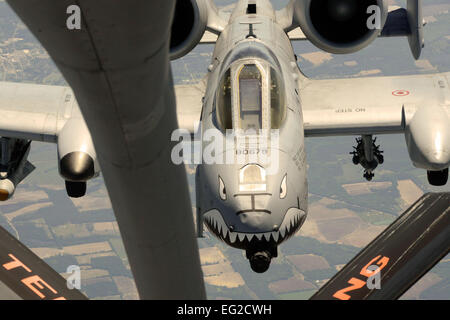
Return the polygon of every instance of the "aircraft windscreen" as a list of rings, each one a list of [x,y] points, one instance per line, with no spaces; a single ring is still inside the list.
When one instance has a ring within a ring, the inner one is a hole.
[[[224,129],[232,129],[232,112],[231,107],[232,109],[231,96],[231,87],[230,70],[228,70],[223,77],[219,85],[216,101],[217,101],[216,115],[219,125]]]
[[[263,114],[269,113],[269,126],[273,129],[279,129],[285,118],[286,111],[284,88],[282,79],[274,68],[270,67],[270,73],[266,75],[268,78],[268,88],[265,88],[269,95],[266,99],[263,96],[263,79],[262,72],[256,64],[244,64],[238,71],[233,84],[230,68],[227,70],[222,77],[218,87],[216,98],[216,114],[217,124],[224,130],[236,128],[247,130],[253,130],[257,131],[263,128],[266,120],[263,119]],[[237,98],[237,105],[233,105],[233,95]],[[238,118],[233,121],[233,108]],[[269,108],[264,113],[263,108]]]
[[[245,65],[242,69],[239,76],[239,86],[240,108],[240,128],[246,130],[252,129],[254,130],[258,130],[262,128],[262,113],[261,90],[261,74],[255,65]]]
[[[285,117],[286,111],[285,99],[283,83],[280,76],[278,74],[273,68],[271,68],[270,77],[270,89],[271,101],[270,105],[271,115],[271,129],[278,129],[281,125]]]

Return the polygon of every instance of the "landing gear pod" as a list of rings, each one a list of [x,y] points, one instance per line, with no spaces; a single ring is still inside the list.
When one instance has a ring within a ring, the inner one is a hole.
[[[429,184],[437,186],[441,186],[446,184],[448,177],[448,169],[450,165],[450,119],[442,106],[436,105],[423,106],[418,109],[405,129],[405,137],[407,146],[411,161],[415,167],[427,170]]]
[[[91,179],[99,175],[100,169],[97,160],[96,154],[89,131],[86,126],[83,118],[71,118],[65,125],[58,137],[58,166],[61,177],[65,180],[66,190],[69,197],[76,198],[84,196],[86,192],[86,182]]]
[[[84,152],[80,151],[76,151],[66,154],[60,161],[60,174],[67,180],[77,182],[86,181],[94,177],[95,173],[94,165],[94,161],[90,155]]]

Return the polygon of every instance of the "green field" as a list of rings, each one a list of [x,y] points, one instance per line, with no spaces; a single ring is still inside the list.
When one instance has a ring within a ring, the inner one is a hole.
[[[310,290],[306,291],[294,292],[291,293],[279,294],[278,297],[280,300],[307,300],[318,290]]]

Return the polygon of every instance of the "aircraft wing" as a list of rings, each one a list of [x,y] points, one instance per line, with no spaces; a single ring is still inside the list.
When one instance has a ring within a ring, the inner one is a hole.
[[[439,73],[441,74],[385,77],[374,77],[326,80],[314,80],[304,79],[299,86],[299,95],[302,105],[305,136],[359,135],[366,134],[403,133],[405,127],[418,108],[423,107],[443,107],[450,116],[450,73]]]
[[[428,271],[450,251],[450,210],[449,206],[450,198],[450,193],[427,193],[420,198],[348,263],[330,280],[324,285],[312,296],[310,300],[363,300],[367,299],[384,300],[398,299]],[[377,276],[379,281],[378,287],[373,285]]]
[[[57,137],[67,120],[71,118],[74,114],[79,115],[78,105],[70,87],[9,82],[0,82],[0,136],[44,142],[57,142]],[[188,130],[193,133],[195,129],[195,123],[199,121],[202,108],[202,100],[205,90],[205,80],[194,84],[176,85],[175,90],[177,102],[177,115],[179,127]]]
[[[57,134],[65,122],[71,115],[73,106],[75,101],[74,96],[70,89],[66,87],[7,82],[0,82],[0,136],[32,140],[46,142],[56,142]]]

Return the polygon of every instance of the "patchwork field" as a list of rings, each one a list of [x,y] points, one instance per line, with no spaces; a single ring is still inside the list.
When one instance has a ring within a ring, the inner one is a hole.
[[[63,248],[64,252],[71,255],[80,255],[94,253],[103,252],[112,250],[110,245],[109,243],[105,241],[106,242],[100,242],[83,244],[71,246],[67,246]]]
[[[316,287],[314,284],[304,280],[295,277],[284,280],[277,281],[269,284],[269,289],[275,293],[278,294],[288,293],[291,292],[307,290],[316,289]]]
[[[404,203],[404,207],[406,208],[413,204],[419,197],[423,195],[423,191],[411,180],[409,179],[407,180],[399,180],[398,183],[398,187],[397,187],[400,193],[402,199]]]
[[[319,256],[312,254],[306,254],[304,255],[296,255],[286,256],[286,259],[291,263],[301,272],[307,271],[311,270],[324,269],[330,268],[330,266],[326,259],[320,256]]]
[[[386,189],[392,186],[392,182],[388,181],[384,182],[363,182],[359,183],[347,184],[342,185],[342,187],[346,190],[349,195],[354,195],[369,194],[375,191],[382,190]]]
[[[319,201],[313,202],[309,207],[309,214],[304,224],[297,235],[302,236],[311,237],[326,243],[339,243],[361,247],[367,244],[386,227],[382,226],[375,226],[366,222],[360,217],[359,213],[345,208],[329,208],[333,205],[340,204],[338,201],[328,198],[324,198]]]

